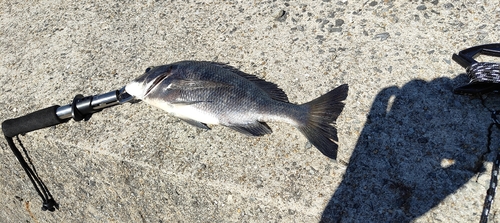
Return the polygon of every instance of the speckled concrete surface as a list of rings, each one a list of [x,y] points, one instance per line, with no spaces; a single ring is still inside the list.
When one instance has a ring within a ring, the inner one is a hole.
[[[0,218],[2,222],[391,222],[478,222],[491,168],[491,154],[482,174],[477,174],[477,163],[485,150],[489,114],[474,97],[452,95],[452,89],[466,83],[462,68],[451,60],[451,55],[470,46],[499,42],[500,20],[500,5],[498,1],[437,0],[431,1],[337,1],[323,0],[295,2],[291,1],[137,1],[109,2],[99,1],[0,1],[0,8],[0,116],[2,120],[16,117],[56,104],[68,104],[75,94],[93,95],[118,89],[143,72],[146,67],[188,59],[224,62],[279,85],[294,103],[307,102],[343,83],[351,85],[346,107],[338,122],[340,143],[338,163],[323,156],[294,128],[286,124],[270,123],[273,134],[258,138],[248,137],[222,127],[215,127],[210,131],[197,129],[142,103],[111,108],[95,115],[87,122],[73,122],[30,133],[21,137],[41,177],[61,206],[57,212],[40,212],[41,202],[4,140],[0,142],[0,183],[1,201]],[[495,202],[490,222],[499,222],[500,202]],[[494,137],[493,146],[500,142]]]

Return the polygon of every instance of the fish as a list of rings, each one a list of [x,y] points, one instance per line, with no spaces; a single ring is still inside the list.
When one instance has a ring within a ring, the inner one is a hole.
[[[163,110],[171,115],[199,128],[210,130],[209,125],[221,125],[232,129],[249,136],[262,136],[273,132],[266,122],[283,122],[295,126],[323,155],[336,160],[338,147],[338,138],[335,124],[345,105],[343,101],[348,97],[348,84],[343,84],[323,95],[309,102],[298,105],[289,102],[286,93],[275,84],[239,70],[227,64],[207,61],[181,61],[165,65],[146,68],[145,73],[125,86],[125,91],[136,99]]]

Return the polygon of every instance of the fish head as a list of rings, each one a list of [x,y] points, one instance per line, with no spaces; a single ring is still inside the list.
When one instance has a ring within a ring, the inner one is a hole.
[[[145,73],[128,84],[126,85],[125,90],[127,93],[133,96],[137,99],[143,100],[150,92],[163,82],[168,81],[168,77],[172,76],[173,65],[165,65],[163,66],[150,67],[146,69]]]

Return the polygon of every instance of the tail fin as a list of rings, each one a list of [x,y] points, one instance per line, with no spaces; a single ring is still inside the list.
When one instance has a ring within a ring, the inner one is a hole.
[[[342,101],[346,99],[348,92],[348,84],[344,84],[331,91],[309,102],[300,106],[307,106],[309,110],[307,122],[297,127],[315,147],[328,157],[332,159],[336,159],[338,146],[337,141],[338,143],[337,130],[335,127],[335,121],[341,113],[344,107],[344,103]]]

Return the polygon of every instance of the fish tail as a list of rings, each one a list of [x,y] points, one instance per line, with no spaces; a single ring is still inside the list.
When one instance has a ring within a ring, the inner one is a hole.
[[[348,84],[344,84],[329,92],[307,103],[300,105],[307,108],[308,112],[304,121],[297,127],[315,147],[328,157],[336,160],[338,147],[337,142],[338,142],[337,131],[335,124],[336,120],[341,113],[345,105],[342,101],[346,99],[348,92]]]

